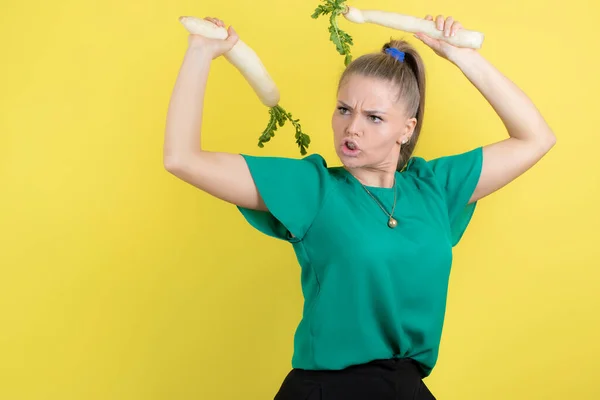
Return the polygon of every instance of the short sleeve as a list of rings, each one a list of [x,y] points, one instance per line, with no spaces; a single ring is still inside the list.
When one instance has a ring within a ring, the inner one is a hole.
[[[452,246],[457,245],[464,233],[471,219],[476,207],[476,202],[469,204],[469,201],[479,181],[482,167],[482,148],[479,147],[475,149],[461,154],[443,157],[431,160],[428,163],[435,176],[436,180],[445,195],[450,223],[452,242]]]
[[[289,241],[298,241],[302,239],[309,229],[321,208],[328,188],[329,173],[325,160],[319,155],[314,154],[301,159],[277,157],[256,157],[242,154],[248,166],[256,187],[267,207],[269,212],[253,210],[237,206],[241,213],[252,226],[263,233],[276,238]]]

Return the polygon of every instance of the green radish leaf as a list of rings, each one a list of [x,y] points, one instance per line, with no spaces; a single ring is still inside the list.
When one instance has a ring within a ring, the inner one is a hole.
[[[330,36],[330,40],[335,46],[336,50],[340,55],[345,56],[344,61],[346,66],[352,61],[351,52],[351,47],[353,44],[353,40],[350,35],[339,28],[337,21],[339,15],[345,13],[346,7],[344,4],[346,0],[321,0],[326,4],[319,5],[315,10],[311,17],[315,19],[322,15],[326,15],[331,14],[329,18],[330,25],[328,29]]]
[[[295,139],[302,155],[307,155],[307,149],[310,143],[310,137],[304,133],[303,134],[301,126],[299,123],[299,119],[293,119],[292,114],[286,112],[281,106],[278,105],[269,109],[270,118],[267,126],[259,138],[258,147],[263,148],[265,144],[271,140],[278,128],[283,126],[288,119],[295,128]]]
[[[316,19],[321,15],[325,15],[329,12],[324,6],[320,5],[315,9],[315,11],[311,17],[314,19]]]
[[[344,63],[346,67],[347,66],[351,63],[352,59],[352,56],[349,54],[347,54],[345,58],[345,59]]]
[[[342,55],[344,55],[344,48],[340,37],[338,32],[337,32],[333,26],[330,26],[329,30],[330,32],[330,39],[334,44],[336,48],[337,51]]]

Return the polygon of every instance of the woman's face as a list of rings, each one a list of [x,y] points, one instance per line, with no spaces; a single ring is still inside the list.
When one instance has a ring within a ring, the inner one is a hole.
[[[409,139],[416,124],[416,118],[406,119],[403,103],[397,101],[398,93],[398,87],[385,80],[353,74],[347,78],[338,90],[338,101],[332,119],[336,152],[342,163],[348,168],[364,168],[388,170],[395,170],[398,162],[400,147],[403,141]]]

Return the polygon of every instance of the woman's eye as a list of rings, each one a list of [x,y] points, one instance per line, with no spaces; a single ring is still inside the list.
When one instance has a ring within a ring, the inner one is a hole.
[[[383,121],[381,118],[375,115],[371,115],[367,117],[373,122],[378,123]],[[341,106],[337,108],[337,109],[340,114],[345,115],[349,113],[350,111],[346,108]]]

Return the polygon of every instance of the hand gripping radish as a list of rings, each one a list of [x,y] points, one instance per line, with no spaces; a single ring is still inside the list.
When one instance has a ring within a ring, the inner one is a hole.
[[[361,10],[344,4],[346,0],[323,0],[327,4],[318,6],[312,16],[315,20],[321,15],[330,14],[330,39],[336,46],[337,51],[345,57],[345,64],[348,65],[351,60],[350,48],[353,38],[338,27],[336,19],[340,14],[349,21],[356,23],[371,23],[403,31],[415,33],[423,33],[433,38],[445,41],[457,47],[481,48],[484,38],[484,33],[462,29],[456,32],[455,36],[446,37],[436,27],[435,22],[407,15],[377,10]]]
[[[240,39],[232,49],[224,54],[225,58],[240,71],[257,95],[263,104],[269,108],[270,119],[268,125],[259,138],[258,146],[262,148],[274,135],[277,128],[283,126],[286,120],[290,121],[296,130],[296,142],[302,155],[306,154],[310,141],[310,137],[302,132],[298,119],[293,119],[291,114],[287,112],[279,105],[280,97],[279,90],[256,53],[245,43]],[[183,16],[178,19],[189,33],[199,35],[213,39],[225,39],[229,36],[226,29],[206,20],[189,16]]]
[[[483,33],[479,32],[462,29],[456,32],[456,36],[445,37],[442,32],[436,28],[435,22],[411,16],[376,10],[361,10],[348,6],[342,15],[348,20],[355,23],[372,23],[403,31],[415,33],[423,33],[433,38],[445,41],[457,47],[477,48],[481,48],[484,37]]]

